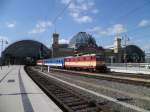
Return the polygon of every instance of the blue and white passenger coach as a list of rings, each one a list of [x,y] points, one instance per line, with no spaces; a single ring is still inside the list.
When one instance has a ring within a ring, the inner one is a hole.
[[[52,58],[50,59],[44,59],[43,61],[44,65],[54,67],[64,68],[64,58]]]

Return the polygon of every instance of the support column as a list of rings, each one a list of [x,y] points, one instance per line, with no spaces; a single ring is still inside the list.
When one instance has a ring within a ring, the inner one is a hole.
[[[48,74],[50,71],[50,66],[48,66]]]

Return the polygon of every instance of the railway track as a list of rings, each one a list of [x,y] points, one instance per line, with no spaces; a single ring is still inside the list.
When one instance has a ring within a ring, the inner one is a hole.
[[[25,68],[26,71],[29,75],[45,92],[57,105],[59,105],[64,112],[109,112],[108,107],[106,110],[106,107],[102,107],[98,102],[94,101],[87,96],[84,95],[74,90],[74,88],[70,87],[48,77],[40,74],[40,73],[35,71],[28,67]]]
[[[85,77],[93,78],[103,80],[113,81],[115,82],[126,83],[136,85],[148,87],[150,87],[150,76],[144,75],[142,76],[138,74],[134,76],[132,76],[124,74],[123,75],[118,73],[114,74],[116,73],[107,73],[109,74],[103,73],[102,74],[98,73],[84,72],[82,72],[69,70],[55,69],[51,68],[51,71],[54,72],[65,73],[69,73],[71,75],[79,75]],[[46,70],[47,70],[47,68],[43,68]]]

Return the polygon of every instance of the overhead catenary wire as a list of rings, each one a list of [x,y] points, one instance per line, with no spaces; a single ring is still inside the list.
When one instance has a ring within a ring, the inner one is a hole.
[[[148,5],[150,5],[150,1],[149,0],[143,4],[138,6],[134,8],[124,15],[123,15],[117,19],[118,22],[122,21],[126,18],[130,16],[132,14],[143,8]],[[141,29],[146,29],[150,28],[150,25],[143,27],[134,28],[130,30],[125,31],[121,33],[118,34],[122,35],[123,34],[135,32]],[[111,36],[116,36],[116,34],[112,35],[108,35]]]
[[[70,5],[74,0],[70,0],[66,5],[60,12],[59,14],[58,12],[58,14],[54,19],[52,22],[53,25],[54,23],[55,33],[56,31],[56,22],[59,18],[65,11]]]
[[[128,12],[124,15],[123,15],[118,18],[117,17],[117,21],[121,21],[125,19],[125,18],[130,16],[132,14],[143,8],[145,8],[146,5],[150,5],[150,1],[149,0],[146,2],[143,3],[145,4],[142,4],[134,8]],[[121,19],[120,20],[120,18],[121,18]]]

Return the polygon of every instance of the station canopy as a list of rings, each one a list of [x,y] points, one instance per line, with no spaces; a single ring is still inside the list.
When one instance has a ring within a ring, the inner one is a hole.
[[[24,64],[26,59],[32,59],[36,60],[34,59],[45,58],[49,58],[50,56],[50,51],[46,46],[39,42],[32,40],[20,40],[22,41],[18,41],[10,45],[3,51],[2,56],[3,60],[8,61],[8,60],[10,61],[11,59],[11,63],[18,64]]]
[[[145,60],[145,52],[137,46],[135,45],[127,45],[129,46],[125,46],[127,47],[123,49],[125,50],[124,53],[125,51],[127,55],[126,59],[127,57],[127,62],[144,62]]]

